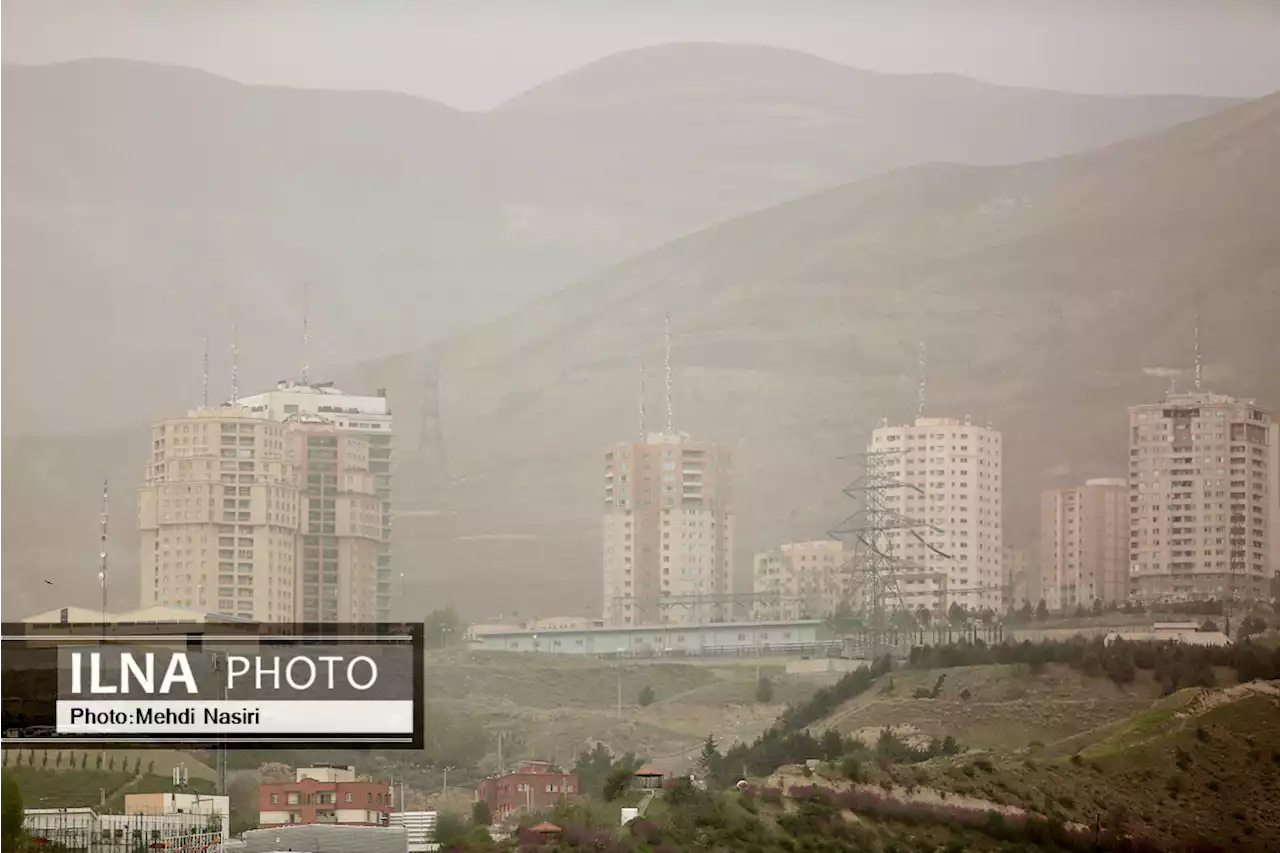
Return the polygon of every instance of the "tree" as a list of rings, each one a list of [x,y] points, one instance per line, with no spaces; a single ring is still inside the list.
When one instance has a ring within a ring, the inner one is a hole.
[[[1035,617],[1038,621],[1044,621],[1048,619],[1049,613],[1045,599],[1041,598],[1036,606]]]
[[[958,602],[953,602],[948,609],[948,617],[950,622],[954,625],[961,625],[965,623],[967,615],[965,607]]]
[[[447,848],[461,844],[466,836],[469,828],[465,820],[455,812],[447,811],[441,811],[437,814],[435,830],[436,836],[435,841],[443,848]]]
[[[62,764],[63,760],[63,754],[59,751],[55,757],[55,768],[60,768]]]
[[[466,625],[452,607],[432,610],[424,621],[424,642],[427,648],[434,649],[442,649],[462,642],[465,638]]]
[[[719,752],[713,735],[708,735],[697,763],[701,777],[707,782],[709,788],[720,781],[720,777],[724,767],[724,760]]]
[[[1028,600],[1024,599],[1022,607],[1019,612],[1020,620],[1021,621],[1029,623],[1033,618],[1035,614]]]
[[[772,680],[766,676],[762,676],[757,683],[756,692],[756,702],[763,704],[767,704],[772,702],[774,698],[774,686]]]
[[[255,775],[251,773],[236,773],[228,780],[227,792],[232,820],[230,825],[231,833],[236,834],[257,827],[258,805],[258,788]]]
[[[155,764],[154,760],[150,760],[148,763],[147,775],[154,775]]]
[[[606,780],[603,791],[604,799],[609,802],[617,801],[630,787],[635,771],[624,767],[618,767],[611,772]]]
[[[1242,621],[1238,630],[1238,639],[1242,641],[1254,635],[1261,634],[1267,630],[1267,623],[1262,618],[1252,615],[1247,617]]]
[[[476,800],[472,807],[471,817],[471,821],[474,826],[483,827],[487,827],[491,825],[492,821],[492,815],[491,810],[488,804],[485,800]]]
[[[1078,603],[1074,612],[1074,616],[1077,618],[1082,618],[1088,615],[1082,602]]]
[[[1206,619],[1201,625],[1198,630],[1201,632],[1216,632],[1220,630],[1216,622],[1211,619]]]
[[[0,786],[0,845],[5,851],[19,850],[23,847],[25,838],[24,821],[25,817],[21,794],[17,781],[4,772]]]
[[[921,605],[916,609],[915,614],[916,620],[920,626],[926,628],[930,627],[932,616],[931,612],[927,608]]]
[[[42,754],[42,768],[47,768],[49,761],[49,754],[47,749]]]
[[[116,760],[116,756],[113,754],[109,757],[108,764],[108,771],[114,772]]]
[[[82,753],[81,762],[81,766],[80,768],[82,771],[87,769],[88,759],[88,752]]]
[[[652,686],[647,685],[639,692],[638,702],[640,706],[645,707],[652,704],[656,699],[656,694]]]
[[[1102,613],[1104,609],[1104,605],[1103,601],[1099,598],[1095,598],[1093,602],[1092,609],[1094,614],[1097,615]]]

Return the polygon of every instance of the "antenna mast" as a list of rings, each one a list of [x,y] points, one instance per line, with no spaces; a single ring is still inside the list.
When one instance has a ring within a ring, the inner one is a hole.
[[[1194,366],[1194,386],[1197,392],[1201,391],[1202,387],[1202,356],[1200,342],[1200,317],[1198,309],[1195,317],[1194,336],[1195,368]]]
[[[108,559],[107,547],[108,525],[108,480],[104,479],[102,494],[102,501],[100,521],[101,526],[100,539],[100,567],[99,576],[101,591],[102,613],[102,631],[105,638],[107,627],[107,581]]]
[[[203,357],[202,380],[202,407],[207,409],[209,405],[209,340],[207,336],[203,339]]]
[[[927,382],[926,361],[926,343],[922,340],[919,345],[919,358],[918,362],[919,368],[918,402],[917,411],[917,417],[920,418],[924,415]]]
[[[640,440],[642,444],[647,440],[646,423],[645,390],[645,370],[644,363],[641,362],[639,370],[639,422]]]
[[[309,339],[308,335],[309,305],[309,282],[304,287],[302,335],[303,353],[303,359],[302,372],[301,376],[303,385],[309,385]]]
[[[673,420],[671,347],[670,314],[666,313],[664,317],[664,350],[666,415],[665,434],[670,435],[674,433]]]
[[[234,407],[238,398],[238,323],[233,322],[231,353],[231,403]]]

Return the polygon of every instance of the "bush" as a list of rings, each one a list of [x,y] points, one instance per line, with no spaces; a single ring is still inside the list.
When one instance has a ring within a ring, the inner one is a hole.
[[[852,782],[857,783],[861,783],[865,781],[865,774],[862,762],[857,756],[849,755],[842,761],[840,769],[843,776]]]
[[[755,696],[757,702],[763,704],[770,704],[774,699],[775,692],[773,681],[766,676],[762,676],[759,680],[757,684]]]
[[[652,686],[646,685],[639,693],[638,702],[641,707],[646,707],[652,704],[656,699],[656,694]]]

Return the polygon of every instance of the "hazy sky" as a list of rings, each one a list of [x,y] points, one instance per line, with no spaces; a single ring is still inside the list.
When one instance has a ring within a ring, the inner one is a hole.
[[[1256,96],[1280,89],[1280,0],[501,0],[25,0],[3,0],[4,61],[34,63],[106,56],[188,65],[244,81],[313,87],[383,89],[417,94],[467,109],[486,108],[546,79],[606,55],[641,46],[678,41],[753,42],[794,48],[866,69],[890,72],[953,72],[995,82],[1090,92],[1140,93],[1163,92]]]

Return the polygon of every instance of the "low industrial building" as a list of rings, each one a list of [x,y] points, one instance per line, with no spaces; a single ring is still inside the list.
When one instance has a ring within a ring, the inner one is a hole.
[[[126,794],[124,806],[125,815],[158,816],[183,815],[195,815],[218,821],[222,837],[230,837],[230,804],[229,797],[224,795],[212,795],[193,793],[169,792],[156,793]]]
[[[99,814],[93,808],[80,807],[76,808],[24,808],[24,828],[41,846],[57,844],[63,849],[96,853],[132,853],[140,849],[215,850],[226,837],[220,816],[192,813],[143,815],[139,814]]]
[[[791,621],[724,623],[538,630],[525,628],[473,632],[470,643],[472,649],[483,651],[507,651],[628,657],[705,656],[744,654],[805,654],[824,649],[836,640],[834,631],[821,619]]]
[[[395,812],[390,815],[390,826],[404,828],[406,832],[407,853],[431,853],[439,848],[436,838],[437,811],[406,811],[404,812]]]
[[[328,825],[311,824],[307,825],[274,827],[246,831],[242,838],[243,843],[235,848],[244,853],[279,853],[286,851],[301,853],[403,853],[407,851],[406,830],[402,827],[388,827]]]

